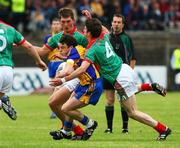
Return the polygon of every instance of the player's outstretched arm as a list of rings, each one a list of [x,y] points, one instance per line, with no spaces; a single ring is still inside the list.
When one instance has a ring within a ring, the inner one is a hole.
[[[44,57],[48,55],[51,51],[51,50],[44,45],[43,47],[34,46],[36,50],[41,57]]]
[[[67,81],[69,81],[80,76],[80,75],[86,71],[90,64],[89,62],[85,61],[84,60],[79,68],[78,68],[69,75],[65,77],[61,78],[55,78],[51,80],[50,81],[49,85],[54,86],[58,86],[66,82]]]
[[[34,59],[37,66],[43,70],[46,70],[47,68],[46,64],[42,61],[38,53],[32,44],[27,41],[26,41],[20,46],[23,46],[28,54],[31,55]]]
[[[82,14],[88,19],[92,19],[92,15],[90,11],[88,10],[82,10]],[[108,35],[110,33],[108,29],[104,26],[102,24],[102,28],[103,32],[107,33]]]

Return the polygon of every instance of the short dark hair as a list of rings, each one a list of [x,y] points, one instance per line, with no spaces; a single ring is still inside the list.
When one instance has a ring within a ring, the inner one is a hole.
[[[62,18],[60,17],[68,18],[66,17],[70,17],[74,20],[75,19],[74,14],[72,10],[73,9],[67,8],[61,8],[58,13],[60,19]]]
[[[52,23],[54,21],[58,21],[59,22],[60,21],[59,18],[56,17],[52,19]]]
[[[86,20],[85,25],[87,29],[87,31],[91,33],[92,37],[99,37],[102,31],[102,26],[101,22],[97,19],[95,18],[91,18],[93,19]]]
[[[113,15],[113,19],[114,17],[118,17],[122,18],[123,24],[126,24],[126,20],[124,16],[118,13],[116,13]]]
[[[63,44],[66,44],[68,47],[73,46],[73,47],[77,46],[77,42],[75,38],[73,36],[66,34],[67,35],[63,35],[60,40],[59,42]]]

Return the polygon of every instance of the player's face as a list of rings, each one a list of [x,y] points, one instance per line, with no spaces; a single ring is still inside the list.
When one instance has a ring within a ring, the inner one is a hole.
[[[71,32],[74,26],[74,20],[70,17],[65,18],[61,17],[60,22],[61,22],[62,30],[66,33],[67,33]]]
[[[114,16],[113,18],[112,25],[113,31],[116,33],[121,33],[123,31],[124,25],[123,21],[121,17],[118,17]]]
[[[63,56],[67,56],[71,48],[72,47],[69,47],[65,44],[60,43],[58,46],[60,51]]]
[[[60,21],[53,21],[51,27],[52,32],[57,33],[61,31],[61,26]]]

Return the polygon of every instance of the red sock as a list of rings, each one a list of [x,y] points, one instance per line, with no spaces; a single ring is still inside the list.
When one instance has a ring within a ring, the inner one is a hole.
[[[77,125],[73,127],[73,132],[77,135],[83,135],[84,131],[79,125]]]
[[[141,85],[141,90],[144,91],[152,91],[152,87],[150,83],[144,83],[142,84]]]
[[[162,133],[166,131],[166,126],[159,122],[158,123],[154,128],[157,132]]]

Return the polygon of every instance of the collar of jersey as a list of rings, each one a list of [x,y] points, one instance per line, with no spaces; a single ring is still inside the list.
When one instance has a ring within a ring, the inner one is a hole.
[[[91,38],[87,46],[87,50],[88,49],[97,41],[97,39],[101,38],[99,39],[103,39],[105,34],[106,33],[102,32],[99,37]]]

